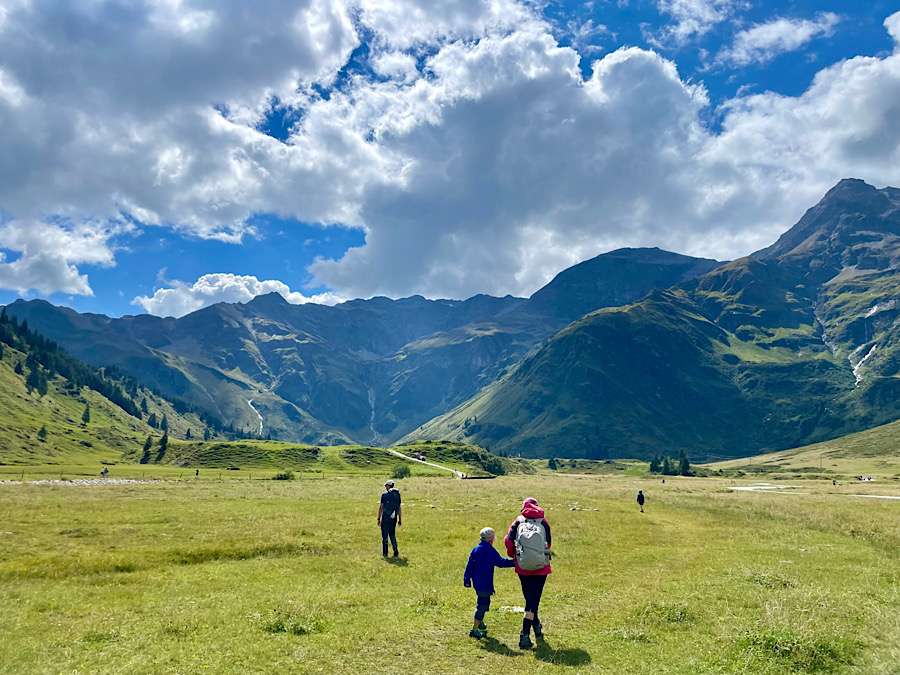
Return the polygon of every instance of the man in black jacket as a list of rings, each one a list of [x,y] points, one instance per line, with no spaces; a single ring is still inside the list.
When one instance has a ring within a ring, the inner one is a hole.
[[[388,538],[390,540],[395,558],[399,557],[398,546],[396,536],[396,527],[402,525],[401,502],[400,492],[394,486],[394,482],[390,480],[384,484],[385,490],[381,496],[378,514],[378,523],[381,529],[382,541],[382,557],[388,557]]]

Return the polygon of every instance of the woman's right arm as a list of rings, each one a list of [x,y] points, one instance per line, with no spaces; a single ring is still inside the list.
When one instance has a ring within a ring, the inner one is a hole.
[[[518,516],[511,524],[507,534],[504,540],[508,557],[513,558],[515,555],[515,538],[517,533],[518,521],[519,523]]]

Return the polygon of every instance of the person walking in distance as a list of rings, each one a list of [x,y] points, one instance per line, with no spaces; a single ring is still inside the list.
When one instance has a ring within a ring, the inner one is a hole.
[[[396,527],[402,525],[401,500],[400,492],[396,489],[393,481],[389,480],[384,484],[385,492],[381,495],[377,521],[381,530],[383,558],[388,556],[388,539],[392,546],[394,559],[399,556],[396,534]]]
[[[644,513],[644,509],[645,497],[642,491],[643,490],[639,490],[636,500],[639,506],[641,513]]]
[[[543,510],[535,498],[529,497],[524,500],[520,514],[512,522],[505,538],[507,554],[515,559],[515,568],[520,580],[525,603],[525,613],[519,643],[519,649],[530,649],[533,645],[530,635],[532,628],[537,641],[543,641],[543,628],[538,614],[540,602],[547,577],[552,571],[550,563],[551,531]]]

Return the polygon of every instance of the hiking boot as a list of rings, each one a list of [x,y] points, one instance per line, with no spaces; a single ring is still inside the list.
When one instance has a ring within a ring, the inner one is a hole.
[[[486,635],[486,631],[482,629],[473,629],[469,633],[469,637],[477,639],[483,639]]]
[[[487,625],[482,621],[480,623],[479,629],[485,632],[486,633],[488,629]]]
[[[542,625],[539,623],[534,623],[533,627],[535,639],[540,642],[544,640],[544,637],[542,629]]]
[[[525,650],[533,648],[533,644],[528,633],[521,633],[519,641],[519,648]]]

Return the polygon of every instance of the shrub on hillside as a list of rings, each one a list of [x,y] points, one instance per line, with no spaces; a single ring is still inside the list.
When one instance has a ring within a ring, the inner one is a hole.
[[[288,471],[283,471],[275,474],[272,479],[275,480],[294,480],[295,477],[293,471],[287,470]]]
[[[479,463],[482,469],[487,472],[494,475],[506,475],[506,467],[503,460],[496,456],[485,453],[480,462]]]
[[[407,478],[411,476],[411,470],[408,464],[398,464],[393,468],[392,478],[397,479],[402,479]]]

